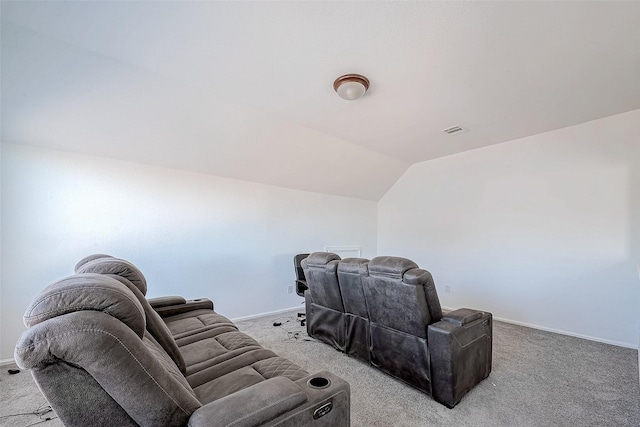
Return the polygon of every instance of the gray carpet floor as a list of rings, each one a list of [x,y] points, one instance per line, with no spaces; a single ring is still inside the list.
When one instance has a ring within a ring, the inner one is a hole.
[[[398,426],[484,426],[488,427],[511,426],[525,427],[568,426],[640,426],[640,394],[637,351],[499,322],[494,322],[494,347],[493,370],[490,376],[475,388],[452,410],[435,402],[428,396],[368,366],[308,337],[292,313],[236,322],[239,328],[282,356],[288,358],[312,373],[326,369],[346,379],[351,385],[351,419],[353,427]],[[47,421],[46,417],[55,417],[55,413],[1,418],[9,414],[32,413],[46,403],[28,372],[8,376],[6,365],[0,374],[0,426],[15,426],[39,425],[49,427],[63,425],[57,418]],[[279,328],[272,325],[275,321],[283,323]]]
[[[351,384],[351,413],[353,426],[469,426],[504,427],[589,426],[640,426],[640,389],[638,381],[638,351],[494,321],[493,369],[490,376],[468,393],[454,409],[449,409],[432,400],[429,396],[398,381],[357,360],[349,357],[320,342],[309,341],[305,331],[295,320],[294,313],[238,322],[240,329],[280,355],[288,358],[312,373],[323,369],[330,370]],[[273,321],[283,322],[282,327],[273,327]]]

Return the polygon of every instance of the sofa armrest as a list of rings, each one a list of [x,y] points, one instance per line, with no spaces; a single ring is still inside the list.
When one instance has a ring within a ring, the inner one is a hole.
[[[306,395],[300,387],[290,380],[284,377],[274,377],[202,406],[191,415],[188,425],[193,427],[212,426],[223,426],[232,425],[236,427],[261,425],[293,409],[306,402]]]
[[[152,308],[156,309],[157,308],[169,306],[173,305],[186,304],[186,299],[181,296],[164,296],[162,297],[153,298],[147,299]]]
[[[447,321],[453,323],[458,326],[464,326],[481,318],[482,318],[485,313],[481,311],[466,308],[462,308],[443,314],[442,320]]]
[[[181,297],[162,297],[148,300],[156,312],[163,318],[180,314],[192,311],[205,309],[210,310],[214,310],[214,305],[212,301],[206,298],[187,300]],[[176,302],[176,304],[166,305],[170,301]],[[163,300],[163,298],[168,298],[167,300]]]
[[[444,315],[441,321],[428,326],[428,334],[429,350],[431,358],[431,375],[433,395],[434,399],[452,409],[470,389],[482,380],[488,376],[491,371],[492,357],[492,317],[491,313],[468,309],[459,309]]]

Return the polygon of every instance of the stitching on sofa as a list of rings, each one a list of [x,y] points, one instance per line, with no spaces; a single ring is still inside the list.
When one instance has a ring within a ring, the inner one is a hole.
[[[282,398],[277,401],[270,404],[257,409],[251,413],[247,414],[240,418],[226,425],[226,427],[231,427],[252,416],[266,409],[270,408],[288,400],[298,397],[295,395],[292,396],[286,396]]]
[[[34,347],[42,342],[47,341],[65,336],[74,334],[78,332],[100,332],[106,334],[110,336],[120,343],[122,347],[126,350],[139,365],[143,370],[153,381],[158,387],[169,399],[175,403],[177,407],[181,410],[187,415],[191,414],[186,410],[170,395],[167,392],[146,369],[127,347],[118,337],[107,331],[99,329],[90,328],[88,329],[83,329],[75,330],[56,335],[49,337],[44,338],[29,345],[25,347],[20,347],[21,349],[25,349],[29,348]]]
[[[469,346],[482,339],[486,339],[486,338],[488,335],[486,333],[481,335],[475,339],[471,341],[465,345],[461,344],[460,342],[455,335],[452,335],[457,344],[462,348]]]
[[[30,315],[39,305],[44,303],[51,298],[58,295],[70,291],[68,290],[59,290],[49,295],[42,299],[30,310],[28,315],[25,315],[25,317],[36,319],[42,318],[47,316],[51,314],[56,314],[68,312],[68,308],[78,309],[91,308],[91,306],[67,306],[67,310],[63,309],[54,310],[50,310],[39,314],[40,315]],[[107,289],[119,294],[124,297],[131,301],[136,308],[138,308],[135,302],[139,303],[138,299],[133,299],[128,295],[120,289],[114,289]],[[88,285],[83,287],[82,290],[100,289],[102,290],[106,289],[104,287],[92,286]],[[140,314],[144,315],[144,311]]]

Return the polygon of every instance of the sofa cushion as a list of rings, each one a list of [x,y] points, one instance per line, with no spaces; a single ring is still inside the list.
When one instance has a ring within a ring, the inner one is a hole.
[[[189,368],[203,362],[210,360],[216,357],[241,348],[261,348],[260,344],[252,338],[245,334],[238,331],[229,331],[207,338],[201,338],[195,341],[180,347],[186,363]],[[195,372],[191,368],[189,372]]]
[[[286,378],[294,382],[309,375],[309,373],[297,365],[282,357],[271,357],[256,362],[250,365],[238,368],[224,375],[202,384],[194,388],[196,395],[202,404],[205,404],[230,394],[241,390],[271,378],[282,377]]]
[[[205,331],[210,328],[219,325],[227,325],[237,329],[233,323],[227,318],[219,314],[212,310],[206,309],[200,309],[164,318],[163,320],[176,340],[187,336]]]
[[[116,275],[106,275],[117,280],[129,289],[136,297],[141,304],[145,313],[146,321],[146,329],[156,340],[159,344],[172,359],[183,374],[186,374],[186,364],[182,354],[171,334],[168,328],[159,315],[150,305],[144,296],[137,287],[124,277]]]

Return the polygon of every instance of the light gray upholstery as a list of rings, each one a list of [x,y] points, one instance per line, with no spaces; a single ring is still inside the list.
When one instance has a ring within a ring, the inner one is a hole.
[[[86,272],[106,274],[119,280],[136,295],[145,311],[148,331],[166,351],[183,373],[188,375],[206,368],[220,360],[215,357],[224,354],[226,358],[233,354],[238,354],[259,347],[258,343],[245,335],[238,332],[236,327],[227,319],[210,310],[202,310],[199,315],[192,305],[192,310],[162,319],[156,309],[168,311],[173,306],[189,306],[183,297],[176,297],[156,299],[154,309],[138,288],[142,286],[146,289],[146,280],[141,272],[130,262],[110,256],[95,255],[86,258],[75,266],[79,274]],[[172,335],[178,325],[188,326],[188,333],[183,332],[177,337]],[[138,286],[133,286],[131,280],[137,282]],[[237,342],[242,342],[242,346],[238,346]],[[234,349],[236,353],[228,353]]]
[[[25,323],[29,328],[18,342],[15,353],[17,363],[23,368],[32,370],[39,385],[62,420],[67,425],[85,425],[88,405],[92,403],[93,395],[87,393],[91,390],[101,402],[109,401],[108,413],[114,412],[125,419],[123,411],[136,423],[143,425],[185,425],[192,412],[201,406],[193,391],[176,365],[157,342],[146,333],[144,311],[133,293],[124,287],[115,279],[102,275],[86,274],[64,279],[45,289],[32,303],[25,314]],[[85,383],[86,375],[76,373],[71,379],[65,375],[73,368],[81,368],[99,384]],[[77,396],[69,402],[68,392],[77,389],[84,390],[85,394]],[[99,425],[109,424],[104,419]],[[105,393],[113,400],[106,399]]]
[[[97,259],[104,258],[114,258],[110,255],[104,254],[93,254],[88,256],[87,256],[82,259],[75,264],[74,271],[77,273],[80,268],[87,263]]]
[[[25,313],[24,320],[29,329],[23,334],[15,349],[15,358],[21,368],[30,369],[41,390],[66,426],[183,426],[242,426],[265,425],[292,426],[349,426],[349,386],[345,381],[326,371],[312,375],[292,362],[262,347],[225,318],[195,303],[195,318],[206,318],[197,330],[191,329],[181,333],[181,345],[177,344],[165,322],[151,307],[140,288],[144,276],[130,263],[106,255],[79,262],[78,271],[97,271],[77,274],[61,280],[44,289],[34,300]],[[331,385],[320,392],[308,382],[313,377],[326,377]],[[334,408],[316,421],[313,417],[317,409],[329,404]],[[190,304],[176,300],[185,319],[189,318],[184,306]],[[175,359],[184,361],[184,370]]]
[[[135,285],[143,295],[146,295],[147,289],[146,279],[140,270],[134,265],[128,261],[105,255],[94,255],[81,260],[76,266],[76,274],[89,273],[110,274],[120,276],[125,278]]]
[[[307,283],[308,289],[305,293],[305,299],[309,299],[308,308],[306,313],[307,323],[307,330],[310,336],[330,344],[340,351],[345,351],[345,345],[346,327],[343,300],[338,282],[337,269],[340,257],[335,254],[324,252],[314,252],[304,259],[301,263]]]
[[[169,329],[157,313],[150,305],[138,286],[135,286],[128,278],[132,278],[140,283],[144,282],[146,287],[146,281],[140,271],[128,262],[111,257],[105,256],[106,257],[95,258],[85,262],[79,267],[76,264],[76,271],[80,274],[84,274],[88,273],[95,274],[99,273],[113,278],[117,280],[129,289],[136,297],[144,311],[147,331],[151,334],[173,360],[183,374],[186,373],[186,363],[173,338]]]

